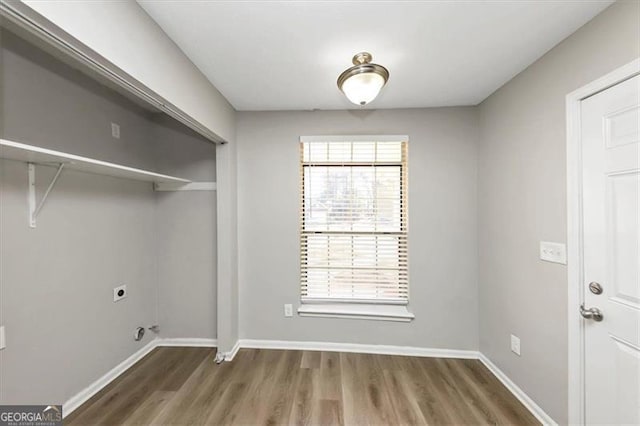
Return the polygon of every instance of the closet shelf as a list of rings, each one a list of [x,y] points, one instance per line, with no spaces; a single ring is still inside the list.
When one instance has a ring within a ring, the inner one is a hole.
[[[187,184],[192,181],[186,179],[165,175],[108,162],[75,155],[39,147],[2,139],[0,139],[0,158],[4,159],[13,160],[42,165],[57,166],[64,163],[64,169],[75,170],[84,172],[140,181],[152,182],[158,184],[172,183],[173,184]]]

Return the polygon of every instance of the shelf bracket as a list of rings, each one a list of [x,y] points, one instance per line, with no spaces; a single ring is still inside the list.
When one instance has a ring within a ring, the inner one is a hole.
[[[29,217],[29,226],[32,228],[36,228],[36,218],[43,207],[48,196],[55,185],[64,167],[64,163],[59,163],[56,173],[53,178],[43,196],[39,204],[36,203],[35,169],[35,163],[28,163],[28,175],[29,181],[28,185]]]

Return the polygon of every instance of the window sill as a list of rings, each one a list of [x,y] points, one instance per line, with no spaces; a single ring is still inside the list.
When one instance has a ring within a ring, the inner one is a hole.
[[[410,322],[416,317],[408,311],[407,306],[401,305],[358,304],[301,304],[297,311],[299,315],[305,317],[316,317],[339,318],[377,320],[403,322]]]

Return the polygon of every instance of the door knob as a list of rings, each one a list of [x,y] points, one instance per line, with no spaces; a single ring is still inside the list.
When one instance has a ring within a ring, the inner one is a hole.
[[[599,322],[603,320],[603,316],[602,312],[598,309],[596,308],[592,308],[586,309],[585,310],[584,305],[580,305],[580,314],[586,319],[592,319],[595,321]]]

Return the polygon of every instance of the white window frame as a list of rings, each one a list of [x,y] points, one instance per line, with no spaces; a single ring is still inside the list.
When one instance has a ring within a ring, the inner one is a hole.
[[[301,301],[298,310],[298,315],[306,317],[317,317],[340,318],[374,320],[380,320],[402,322],[408,322],[414,319],[415,316],[409,311],[408,306],[409,302],[401,304],[395,303],[361,303],[357,302],[351,303],[336,303],[317,301]],[[300,136],[300,143],[311,142],[368,142],[372,141],[385,142],[394,142],[403,141],[408,143],[409,139],[408,135],[325,135],[321,136]]]

